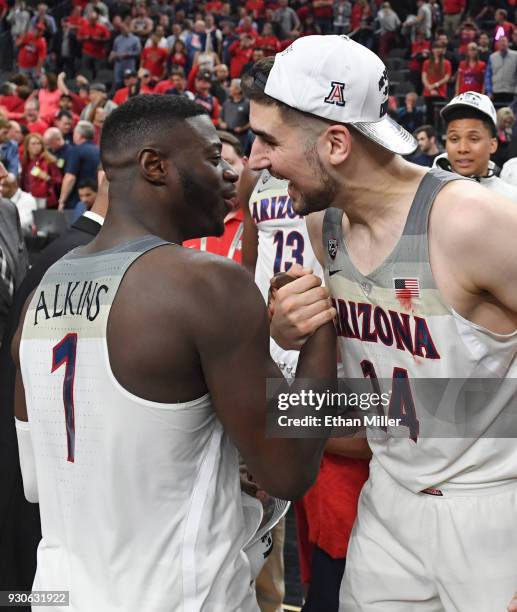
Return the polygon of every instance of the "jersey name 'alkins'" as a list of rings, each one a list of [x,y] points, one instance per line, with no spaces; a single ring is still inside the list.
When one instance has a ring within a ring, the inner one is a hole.
[[[398,350],[409,351],[412,355],[432,359],[441,359],[432,338],[425,318],[391,310],[386,311],[380,306],[373,307],[370,303],[357,303],[340,299],[333,299],[332,303],[338,313],[336,327],[339,336],[363,341],[376,343],[380,342],[387,346],[395,345]]]
[[[93,321],[98,315],[100,311],[100,306],[101,292],[107,294],[109,290],[107,285],[91,281],[77,282],[69,282],[65,285],[60,283],[40,291],[35,309],[34,318],[34,325],[38,325],[43,315],[46,321],[51,318],[65,316],[85,316],[88,320]]]

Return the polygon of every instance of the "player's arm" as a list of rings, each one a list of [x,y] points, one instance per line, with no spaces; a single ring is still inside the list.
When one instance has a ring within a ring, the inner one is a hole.
[[[311,309],[312,296],[303,291],[303,282],[299,279],[284,286],[274,293],[274,300],[273,307],[275,315],[271,325],[271,335],[279,346],[287,350],[299,350],[308,337],[315,332],[317,321],[306,317],[307,309]],[[308,232],[315,257],[323,267],[324,265],[322,234],[324,211],[311,214],[305,218]],[[290,269],[289,274],[297,273],[302,268],[296,264]],[[274,286],[274,278],[271,285]]]
[[[242,250],[242,265],[254,276],[258,250],[258,231],[256,225],[251,216],[249,208],[249,200],[259,177],[259,173],[254,172],[246,165],[241,175],[237,191],[238,200],[243,213],[244,222],[243,223]]]
[[[449,188],[440,198],[439,215],[434,223],[431,215],[430,245],[436,245],[435,253],[441,262],[448,262],[448,268],[459,284],[470,294],[491,296],[512,313],[517,328],[517,242],[514,238],[517,234],[517,208],[515,203],[475,183],[458,182]],[[434,224],[440,229],[433,233]]]
[[[26,405],[24,388],[21,374],[19,353],[22,329],[27,309],[33,294],[31,294],[26,301],[20,318],[20,322],[12,341],[11,348],[12,357],[16,368],[15,382],[14,403],[15,424],[18,444],[19,457],[23,483],[25,497],[29,502],[36,503],[39,501],[36,473],[36,466]]]
[[[299,498],[311,485],[317,474],[326,437],[299,439],[266,438],[266,379],[276,379],[281,392],[310,389],[299,381],[289,388],[269,353],[269,323],[265,305],[258,289],[245,271],[226,262],[218,265],[217,275],[212,271],[206,274],[203,290],[207,292],[203,301],[211,305],[209,311],[204,310],[202,319],[195,317],[196,325],[192,332],[200,355],[203,372],[216,412],[226,431],[241,453],[250,471],[261,487],[274,496],[289,499]],[[314,379],[311,388],[318,389],[318,381],[336,379],[335,331],[331,321],[334,313],[326,306],[326,291],[314,275],[306,275],[301,281],[305,283],[307,292],[314,297],[313,312],[317,312],[320,324],[318,330],[310,337],[301,350],[297,372],[297,379]],[[269,406],[278,413],[276,396]],[[316,411],[309,409],[309,413],[317,415]]]

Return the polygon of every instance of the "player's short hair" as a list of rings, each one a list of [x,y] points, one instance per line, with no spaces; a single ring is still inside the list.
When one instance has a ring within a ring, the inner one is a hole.
[[[425,133],[429,139],[433,137],[436,138],[436,131],[433,126],[427,124],[420,126],[414,131],[414,133],[415,139],[421,132],[425,132]]]
[[[110,166],[108,158],[110,154],[116,155],[117,151],[132,149],[137,143],[142,143],[158,134],[170,133],[172,140],[174,133],[173,128],[181,121],[190,118],[208,114],[205,108],[183,96],[165,96],[154,94],[134,96],[114,110],[107,117],[103,127],[100,144],[101,159],[102,165],[106,169]]]
[[[243,75],[241,81],[241,88],[245,97],[260,104],[279,107],[285,119],[289,114],[300,112],[279,101],[265,93],[265,86],[274,63],[274,55],[261,59],[254,63],[250,71]]]
[[[232,146],[237,156],[242,157],[244,156],[244,152],[241,143],[238,138],[226,131],[218,130],[217,133],[222,143],[228,144],[228,145]]]
[[[78,190],[86,188],[88,188],[97,193],[98,191],[98,184],[96,179],[92,178],[86,178],[80,182],[78,186]]]
[[[450,110],[447,114],[446,127],[454,120],[467,119],[476,119],[481,121],[490,133],[493,138],[497,137],[497,133],[496,126],[488,118],[488,116],[474,108],[464,107],[461,106]]]

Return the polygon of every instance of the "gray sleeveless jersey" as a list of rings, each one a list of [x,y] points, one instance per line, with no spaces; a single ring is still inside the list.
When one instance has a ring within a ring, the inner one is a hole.
[[[199,611],[258,610],[250,581],[249,563],[242,549],[258,525],[246,525],[241,502],[237,452],[215,415],[208,395],[185,403],[163,404],[138,398],[120,385],[111,370],[106,335],[108,319],[119,285],[131,264],[145,253],[166,243],[156,237],[148,236],[99,253],[82,256],[80,250],[72,252],[51,267],[36,290],[26,316],[21,343],[21,365],[36,465],[43,537],[39,546],[35,590],[70,590],[70,611]],[[137,329],[127,329],[128,347],[131,336],[142,332]]]
[[[391,418],[400,418],[400,427],[369,430],[368,436],[374,455],[393,478],[414,492],[446,483],[451,487],[487,486],[517,478],[517,445],[515,440],[501,437],[517,434],[515,382],[517,375],[517,332],[507,335],[496,334],[463,318],[445,302],[435,283],[429,260],[428,237],[428,217],[435,198],[445,184],[462,177],[439,170],[431,170],[422,180],[413,202],[400,240],[386,260],[367,277],[360,273],[349,256],[342,230],[342,210],[328,209],[325,214],[323,229],[326,279],[338,314],[337,327],[346,377],[378,379],[382,393],[391,393],[389,403],[384,410]],[[514,434],[506,427],[512,424]]]

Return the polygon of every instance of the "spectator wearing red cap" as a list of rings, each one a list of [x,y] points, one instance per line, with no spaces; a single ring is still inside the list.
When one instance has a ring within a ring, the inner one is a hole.
[[[77,38],[82,44],[83,59],[85,64],[85,68],[90,71],[93,79],[97,78],[97,73],[100,68],[102,62],[106,56],[106,49],[107,43],[110,39],[110,33],[108,29],[99,22],[99,15],[96,10],[92,10],[89,15],[87,24],[79,28]]]
[[[18,57],[18,65],[21,73],[29,76],[35,82],[40,76],[42,67],[47,55],[47,44],[43,36],[45,28],[44,24],[37,23],[35,29],[19,37],[16,43],[19,50]]]
[[[140,66],[145,69],[148,70],[154,79],[159,80],[163,79],[166,74],[166,67],[168,55],[167,49],[159,47],[160,39],[159,35],[156,31],[151,34],[151,46],[144,48],[141,54],[140,62]]]

